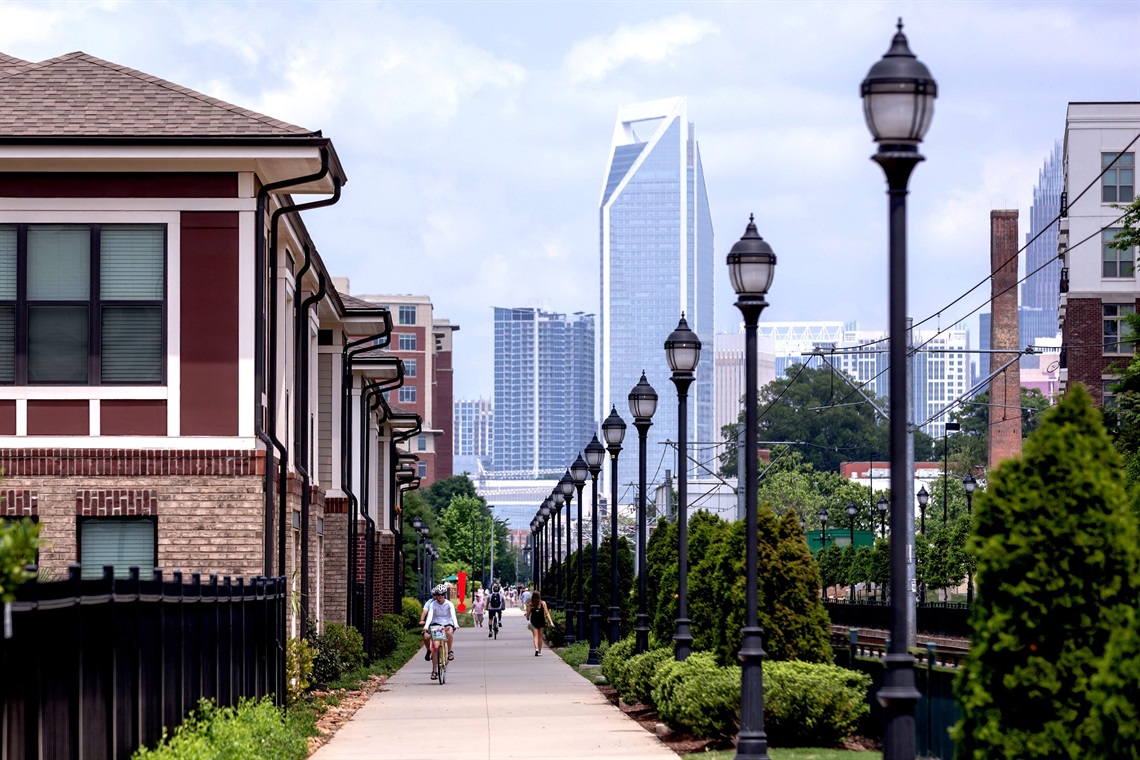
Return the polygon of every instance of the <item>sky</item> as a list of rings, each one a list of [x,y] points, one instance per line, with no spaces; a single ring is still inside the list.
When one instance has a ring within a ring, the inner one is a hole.
[[[719,262],[743,232],[750,213],[779,258],[764,320],[855,320],[863,330],[885,330],[887,281],[886,189],[862,115],[858,84],[888,47],[900,15],[912,49],[939,83],[934,118],[910,185],[909,227],[910,311],[919,320],[935,313],[989,274],[989,210],[1018,208],[1024,242],[1033,190],[1047,155],[1063,136],[1068,101],[1140,100],[1140,0],[977,2],[712,2],[366,2],[346,0],[261,2],[93,0],[86,2],[0,1],[0,51],[34,62],[81,50],[332,137],[349,179],[341,202],[304,218],[331,273],[350,278],[352,293],[427,294],[441,317],[461,326],[454,343],[455,398],[493,398],[493,306],[533,306],[564,313],[599,311],[598,207],[616,113],[624,103],[687,96],[704,164]],[[716,331],[736,332],[740,323],[726,269],[717,264]],[[945,328],[988,299],[988,284],[931,323]],[[968,320],[975,346],[977,321]]]

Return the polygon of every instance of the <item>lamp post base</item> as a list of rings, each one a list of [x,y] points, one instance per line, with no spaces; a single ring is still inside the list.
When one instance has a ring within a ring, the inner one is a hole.
[[[609,634],[609,640],[611,644],[617,643],[620,639],[620,608],[616,606],[611,606],[609,620],[610,629]]]
[[[647,612],[638,612],[635,618],[635,624],[634,628],[635,634],[635,654],[641,654],[648,651],[648,646],[650,629]]]
[[[737,737],[737,748],[735,760],[769,760],[767,752],[767,740],[763,718],[763,678],[762,663],[766,655],[762,645],[762,629],[758,626],[746,626],[742,631],[742,645],[738,655],[742,664],[741,679],[741,722]]]
[[[577,605],[576,619],[577,623],[577,640],[582,641],[587,640],[587,614],[585,604],[580,601]]]
[[[916,752],[915,707],[921,696],[914,682],[914,659],[912,655],[891,653],[884,658],[884,684],[877,696],[884,709],[884,760],[901,760],[914,757]]]
[[[692,654],[692,646],[693,638],[691,634],[691,621],[687,618],[678,618],[675,622],[676,626],[673,638],[675,646],[675,658],[678,662],[686,660]]]
[[[600,661],[598,653],[598,649],[600,642],[600,629],[601,615],[599,606],[595,604],[591,606],[590,617],[591,634],[590,635],[590,647],[586,664],[589,665],[599,665]]]
[[[576,643],[577,639],[575,633],[576,629],[575,622],[575,603],[571,600],[566,603],[565,644],[570,645]]]

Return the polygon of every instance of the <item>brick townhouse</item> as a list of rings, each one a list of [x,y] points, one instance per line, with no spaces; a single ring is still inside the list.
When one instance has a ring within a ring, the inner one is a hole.
[[[304,619],[362,622],[395,608],[400,596],[399,495],[416,484],[408,441],[420,433],[420,417],[390,404],[385,392],[401,387],[404,363],[386,349],[394,324],[388,309],[339,293],[300,213],[333,214],[346,177],[330,138],[85,54],[73,53],[35,64],[0,54],[0,470],[0,518],[31,516],[42,525],[41,568],[58,576],[77,561],[89,577],[111,564],[120,575],[132,565],[233,576],[287,575],[307,614],[289,625],[294,633],[304,628]]]

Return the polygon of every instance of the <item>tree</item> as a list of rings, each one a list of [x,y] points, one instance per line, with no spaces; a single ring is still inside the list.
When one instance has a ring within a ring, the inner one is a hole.
[[[421,492],[424,499],[437,514],[441,514],[450,504],[455,497],[462,496],[474,498],[484,506],[486,505],[485,499],[478,495],[474,484],[465,473],[432,483],[428,488]]]
[[[16,588],[34,575],[26,571],[25,567],[35,562],[36,552],[42,543],[39,534],[40,525],[25,517],[21,519],[8,521],[0,521],[0,602],[6,603],[14,601]]]
[[[1140,743],[1136,675],[1140,674],[1140,647],[1136,639],[1137,606],[1140,595],[1140,559],[1136,521],[1130,509],[1120,461],[1086,390],[1077,384],[1045,416],[1037,432],[1027,440],[1021,458],[1006,461],[991,474],[988,489],[977,497],[968,549],[978,559],[977,599],[971,614],[971,649],[954,687],[963,715],[953,731],[963,758],[1133,758]]]
[[[417,537],[413,521],[415,517],[419,517],[422,525],[426,525],[434,542],[438,538],[437,545],[446,546],[446,539],[438,528],[439,517],[418,491],[410,491],[404,495],[402,502],[402,543],[404,555],[405,583],[404,582],[405,594],[414,595],[418,587],[419,577],[416,563],[422,559],[422,535]],[[421,548],[417,552],[417,539]]]
[[[952,465],[952,471],[960,477],[988,464],[988,438],[990,405],[990,393],[986,389],[971,400],[963,402],[959,410],[951,414],[951,418],[962,426],[960,432],[949,436],[947,443]],[[1020,411],[1022,419],[1022,439],[1027,438],[1038,426],[1043,412],[1050,407],[1049,400],[1037,389],[1020,388]],[[941,458],[941,446],[936,446],[935,458]],[[1012,414],[1015,410],[1005,410]]]

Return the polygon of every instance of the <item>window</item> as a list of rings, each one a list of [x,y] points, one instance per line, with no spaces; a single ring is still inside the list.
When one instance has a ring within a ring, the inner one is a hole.
[[[1121,382],[1118,377],[1113,379],[1106,379],[1102,380],[1102,407],[1106,409],[1115,408],[1117,405],[1116,392],[1116,386]]]
[[[104,565],[113,565],[116,577],[127,577],[130,566],[138,566],[143,577],[149,577],[151,571],[157,564],[157,519],[152,517],[102,517],[98,518],[79,518],[78,527],[79,558],[82,568],[82,578],[101,578]]]
[[[422,479],[427,477],[427,466],[426,462],[420,461],[417,465],[417,476]]]
[[[1121,229],[1104,229],[1102,233],[1102,256],[1103,266],[1102,277],[1107,278],[1133,278],[1135,267],[1135,254],[1132,249],[1122,250],[1114,248],[1111,244]]]
[[[403,361],[405,369],[405,377],[417,377],[417,361],[413,359],[405,359]]]
[[[400,305],[398,309],[398,324],[403,325],[414,325],[416,322],[417,308],[415,305]]]
[[[164,378],[165,271],[165,227],[161,225],[0,225],[0,384],[62,384],[77,385],[162,383]]]
[[[414,334],[408,334],[402,333],[398,335],[398,349],[402,351],[413,351],[417,350],[417,336]]]
[[[1134,351],[1133,337],[1125,316],[1135,314],[1135,304],[1103,304],[1103,349],[1105,353],[1129,353]]]
[[[1135,153],[1102,153],[1102,168],[1107,167],[1102,177],[1102,203],[1129,203],[1133,201],[1135,188]]]
[[[416,403],[417,398],[416,386],[403,386],[399,388],[398,397],[398,401],[401,403]]]
[[[422,434],[418,436],[417,445],[418,443],[418,450],[422,452],[427,450],[427,436]]]

